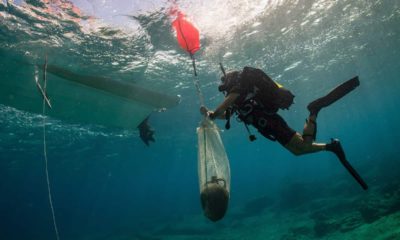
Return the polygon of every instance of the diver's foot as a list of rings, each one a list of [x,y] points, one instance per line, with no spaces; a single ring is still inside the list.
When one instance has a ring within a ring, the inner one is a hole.
[[[314,115],[317,116],[319,112],[322,108],[326,106],[324,98],[320,98],[318,99],[317,99],[308,104],[307,109],[309,110],[310,114],[310,115]]]
[[[333,152],[339,159],[345,159],[345,154],[339,140],[337,139],[331,139],[331,143],[327,144],[326,145],[326,150],[329,151]]]

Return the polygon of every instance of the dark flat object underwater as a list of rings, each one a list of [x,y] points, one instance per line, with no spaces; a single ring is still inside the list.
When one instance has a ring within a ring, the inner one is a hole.
[[[90,87],[96,89],[101,90],[105,92],[131,100],[137,101],[148,105],[154,108],[170,108],[176,106],[180,102],[180,98],[177,96],[173,96],[147,89],[134,84],[122,81],[115,80],[104,77],[99,76],[95,76],[81,75],[73,72],[54,65],[47,65],[47,71],[52,74],[67,80]]]
[[[148,117],[141,123],[140,123],[138,127],[139,131],[139,135],[142,141],[148,146],[150,145],[150,142],[155,142],[154,135],[154,131],[151,127],[148,122],[149,117]]]

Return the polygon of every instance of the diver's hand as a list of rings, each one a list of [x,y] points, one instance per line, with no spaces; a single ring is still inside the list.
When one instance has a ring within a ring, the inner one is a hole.
[[[207,115],[208,111],[207,107],[203,106],[201,106],[200,109],[200,113],[203,115],[208,116],[208,113]]]
[[[214,119],[214,115],[215,115],[213,111],[208,110],[205,106],[201,106],[200,109],[200,113],[205,116],[211,119],[212,120]]]

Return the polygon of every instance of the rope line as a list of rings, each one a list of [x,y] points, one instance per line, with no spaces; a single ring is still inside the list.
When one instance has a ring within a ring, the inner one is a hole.
[[[46,138],[46,115],[45,117],[46,109],[46,99],[44,95],[43,100],[42,114],[43,116],[43,149],[45,164],[46,180],[48,193],[48,197],[51,210],[53,223],[56,236],[56,240],[60,240],[54,209],[53,204],[51,191],[49,174],[48,167],[47,149]],[[44,89],[44,93],[46,93],[47,83],[47,57],[46,55],[45,64],[43,69]]]
[[[196,88],[196,90],[200,103],[201,106],[204,106],[204,97],[201,90],[199,80],[197,77],[193,77],[193,82]]]
[[[192,54],[192,50],[194,49],[189,49],[189,46],[185,36],[183,33],[181,25],[181,21],[178,17],[178,22],[179,30],[184,41],[186,46],[186,50],[191,54]]]

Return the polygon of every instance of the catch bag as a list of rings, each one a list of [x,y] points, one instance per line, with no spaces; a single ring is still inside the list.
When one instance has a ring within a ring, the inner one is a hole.
[[[217,221],[223,218],[227,210],[230,194],[230,172],[229,161],[219,133],[219,129],[214,122],[207,118],[204,118],[197,129],[198,141],[198,170],[201,202],[204,213],[206,217],[213,221]]]

